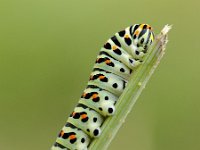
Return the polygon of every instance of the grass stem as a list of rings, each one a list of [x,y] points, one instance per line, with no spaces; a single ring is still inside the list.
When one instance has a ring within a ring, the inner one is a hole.
[[[163,56],[165,52],[165,48],[168,41],[167,39],[168,37],[167,35],[169,30],[172,28],[168,25],[164,25],[166,26],[161,30],[160,34],[157,35],[153,43],[149,49],[148,51],[149,51],[147,55],[144,60],[143,64],[136,69],[136,70],[132,75],[128,84],[126,88],[118,100],[116,106],[116,110],[114,116],[110,117],[107,118],[102,127],[102,133],[100,137],[96,139],[93,140],[89,147],[89,150],[106,150],[119,129],[124,122],[126,117],[131,110],[142,91],[145,87],[146,84],[155,70]]]

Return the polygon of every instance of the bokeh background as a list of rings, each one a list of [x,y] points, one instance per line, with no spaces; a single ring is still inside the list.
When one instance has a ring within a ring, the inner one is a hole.
[[[100,48],[107,39],[116,32],[132,24],[139,23],[147,23],[153,26],[155,33],[159,32],[165,24],[173,24],[173,28],[169,35],[169,41],[167,48],[166,55],[152,77],[127,119],[110,146],[108,150],[119,150],[123,149],[130,150],[200,150],[200,83],[200,49],[199,42],[200,38],[199,33],[200,21],[199,17],[200,13],[200,1],[196,0],[185,1],[177,0],[105,0],[98,1],[90,0],[83,1],[55,0],[0,0],[0,150],[48,150],[54,142],[58,132],[65,123],[67,117],[76,104],[86,84],[94,62]]]

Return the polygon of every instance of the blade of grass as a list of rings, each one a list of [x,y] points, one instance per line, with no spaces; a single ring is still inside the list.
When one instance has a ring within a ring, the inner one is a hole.
[[[117,104],[116,105],[116,110],[114,116],[110,117],[107,118],[102,127],[102,133],[100,137],[96,139],[93,140],[89,147],[89,150],[103,150],[107,149],[112,140],[115,136],[120,127],[124,122],[126,117],[131,110],[142,91],[156,68],[157,67],[165,52],[165,48],[168,41],[167,38],[168,31],[171,29],[171,26],[166,25],[162,30],[156,37],[152,45],[149,49],[149,53],[146,57],[143,63],[133,74],[126,88],[123,93],[118,100]]]

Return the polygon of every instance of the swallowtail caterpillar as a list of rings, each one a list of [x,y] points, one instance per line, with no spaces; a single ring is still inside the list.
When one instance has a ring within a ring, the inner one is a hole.
[[[61,130],[51,150],[87,150],[87,149],[93,138],[98,138],[98,136],[101,136],[101,127],[107,117],[111,116],[115,114],[115,104],[125,88],[129,80],[130,75],[137,69],[138,65],[142,64],[144,56],[148,53],[148,48],[152,43],[154,39],[154,34],[150,25],[146,24],[136,24],[126,28],[125,30],[118,32],[108,40],[101,49],[99,55],[98,55],[92,72],[89,79],[88,84],[81,97],[77,105],[74,110],[69,117],[65,126]]]

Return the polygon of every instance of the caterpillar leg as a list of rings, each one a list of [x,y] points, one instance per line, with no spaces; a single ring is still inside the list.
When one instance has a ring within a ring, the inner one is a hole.
[[[51,150],[69,150],[69,149],[58,143],[56,143],[52,146]]]

